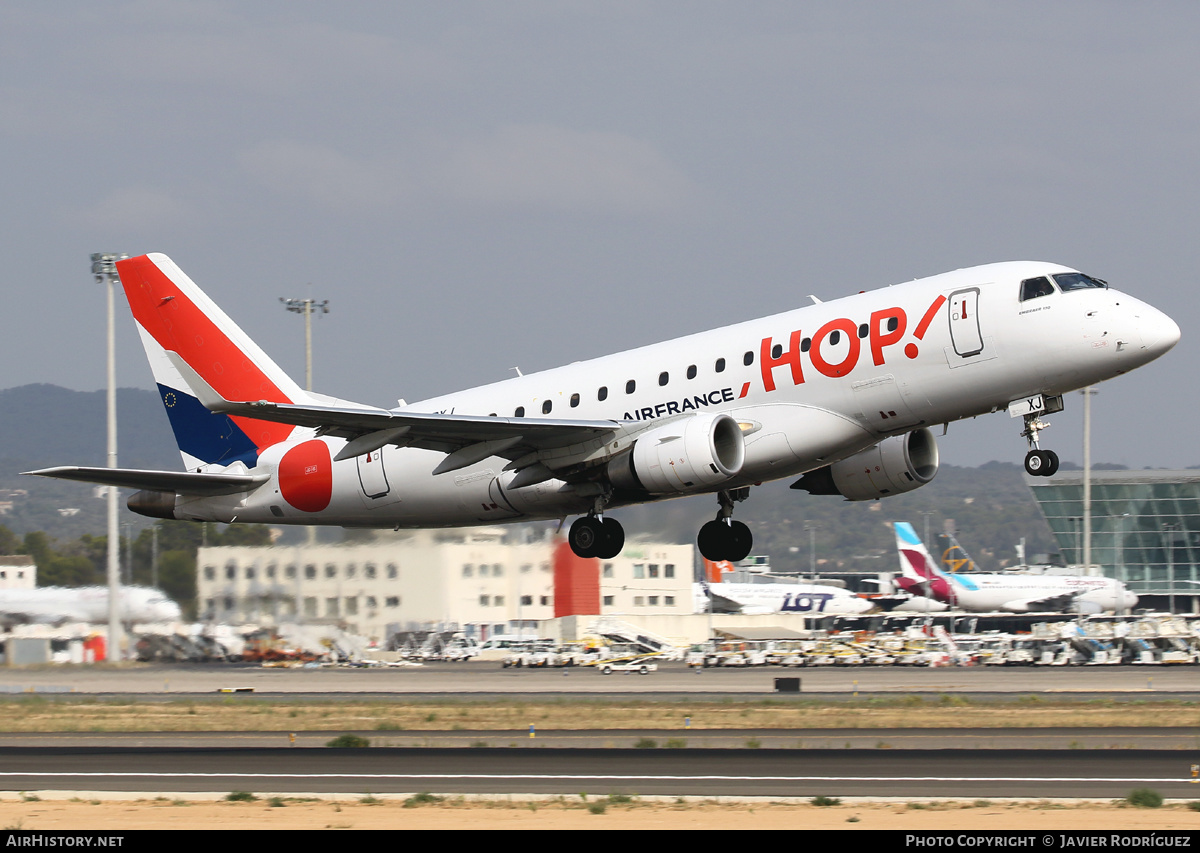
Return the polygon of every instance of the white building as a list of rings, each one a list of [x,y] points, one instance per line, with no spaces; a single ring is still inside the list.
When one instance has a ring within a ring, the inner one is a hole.
[[[289,621],[334,624],[383,642],[399,630],[460,630],[479,638],[527,627],[570,611],[606,614],[691,613],[693,546],[629,542],[619,558],[602,562],[559,559],[560,590],[556,590],[555,553],[564,546],[543,528],[506,527],[377,534],[373,543],[282,547],[202,547],[198,553],[197,589],[200,618],[208,620],[269,625]],[[556,613],[557,593],[564,594]]]
[[[25,555],[9,555],[0,557],[0,589],[32,589],[36,587],[37,573],[36,566],[31,556]]]

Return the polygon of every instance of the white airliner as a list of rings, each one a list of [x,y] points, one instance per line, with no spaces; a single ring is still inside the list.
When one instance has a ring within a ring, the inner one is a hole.
[[[775,583],[695,583],[693,587],[694,612],[699,613],[708,612],[711,606],[713,612],[736,613],[747,615],[782,613],[793,613],[806,616],[855,615],[866,613],[875,608],[870,602],[843,588],[828,585],[805,583],[797,584]]]
[[[127,504],[146,516],[206,521],[391,528],[456,526],[579,515],[567,535],[580,557],[614,557],[624,545],[623,527],[605,512],[629,504],[701,493],[715,494],[720,511],[700,529],[698,548],[708,560],[741,560],[751,551],[751,530],[731,514],[762,481],[799,476],[793,488],[867,501],[928,484],[938,471],[938,449],[929,427],[994,411],[1024,417],[1030,473],[1053,473],[1058,458],[1037,443],[1043,416],[1062,409],[1064,393],[1131,371],[1173,348],[1180,328],[1165,314],[1078,271],[1045,262],[1010,262],[965,269],[782,313],[387,410],[304,392],[166,256],[154,253],[116,264],[184,461],[187,472],[61,467],[31,473],[140,489]]]
[[[68,622],[106,623],[108,619],[108,588],[99,586],[77,588],[51,587],[0,590],[0,622],[46,623],[57,624]],[[159,590],[141,586],[121,586],[120,590],[122,619],[130,623],[154,623],[173,622],[181,619],[180,607]]]
[[[1104,577],[1065,575],[949,573],[939,569],[910,523],[897,521],[894,525],[902,574],[895,582],[898,587],[913,594],[930,598],[952,607],[973,612],[1013,612],[1017,613],[1054,611],[1084,613],[1129,612],[1139,599],[1121,581]]]

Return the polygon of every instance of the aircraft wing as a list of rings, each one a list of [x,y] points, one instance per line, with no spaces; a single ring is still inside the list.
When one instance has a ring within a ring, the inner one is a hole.
[[[184,495],[213,496],[247,491],[268,480],[268,475],[184,472],[96,467],[60,466],[23,473],[32,475],[102,484],[119,487],[169,492],[173,491]]]
[[[737,614],[746,612],[742,604],[730,598],[711,592],[711,590],[705,590],[711,600],[712,613],[727,614]]]
[[[167,356],[203,405],[211,411],[260,420],[313,428],[320,434],[346,438],[351,443],[338,454],[338,460],[360,455],[388,444],[417,447],[453,454],[438,471],[452,470],[491,456],[501,456],[514,460],[535,452],[593,444],[597,451],[617,432],[628,428],[619,421],[534,418],[512,418],[387,410],[368,407],[347,407],[252,401],[227,401],[176,353],[168,351]]]
[[[1066,593],[1039,598],[1019,599],[1005,602],[1000,609],[1011,612],[1045,612],[1061,611],[1070,606],[1083,591],[1075,593]]]

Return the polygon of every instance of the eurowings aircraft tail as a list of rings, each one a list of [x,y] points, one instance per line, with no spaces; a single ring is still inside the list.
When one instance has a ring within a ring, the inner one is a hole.
[[[952,586],[945,577],[910,523],[906,522],[895,522],[894,526],[902,575],[896,582],[897,586],[908,592],[953,604],[955,598]]]
[[[172,352],[223,397],[235,400],[260,400],[277,403],[310,403],[309,395],[284,373],[179,267],[163,254],[150,254],[117,262],[117,268],[185,466],[192,471],[207,465],[227,466],[240,462],[253,469],[262,450],[289,437],[294,426],[208,411],[167,354]]]

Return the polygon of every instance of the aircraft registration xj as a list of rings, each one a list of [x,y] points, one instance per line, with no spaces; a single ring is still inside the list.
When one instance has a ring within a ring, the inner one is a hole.
[[[1157,309],[1074,269],[1043,262],[1009,262],[958,270],[734,325],[386,410],[303,391],[165,255],[152,253],[116,264],[186,469],[182,472],[59,466],[29,473],[137,489],[128,507],[150,517],[205,521],[391,528],[444,527],[577,516],[567,535],[579,556],[611,558],[623,548],[624,531],[608,511],[636,503],[703,493],[715,494],[719,511],[699,529],[698,548],[708,560],[741,560],[751,551],[751,529],[732,514],[756,484],[796,476],[793,488],[855,500],[879,499],[930,483],[939,468],[938,448],[929,427],[1000,410],[1023,419],[1030,475],[1053,475],[1059,458],[1038,443],[1045,416],[1063,409],[1063,394],[1139,368],[1171,349],[1181,336],[1177,324]]]

